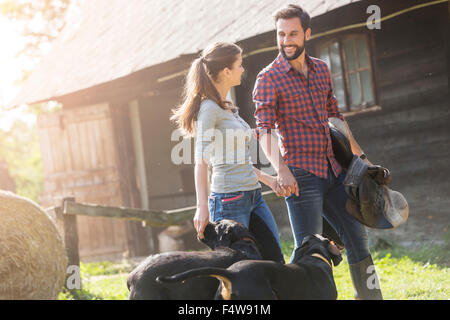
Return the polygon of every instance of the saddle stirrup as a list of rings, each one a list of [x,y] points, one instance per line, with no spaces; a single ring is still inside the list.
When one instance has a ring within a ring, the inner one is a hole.
[[[383,300],[378,277],[376,273],[373,261],[371,255],[359,262],[355,264],[349,264],[349,268],[351,277],[355,291],[355,299],[360,300]]]

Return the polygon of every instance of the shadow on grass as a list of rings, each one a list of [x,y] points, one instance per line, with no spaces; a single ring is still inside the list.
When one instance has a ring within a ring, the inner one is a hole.
[[[429,244],[415,245],[411,247],[404,247],[383,239],[378,239],[376,243],[369,249],[375,258],[381,259],[389,255],[391,258],[400,259],[407,256],[412,261],[424,264],[434,264],[442,268],[446,268],[450,267],[450,231],[447,231],[443,236],[444,244]],[[282,243],[282,250],[286,260],[288,261],[294,248],[294,243],[289,240],[284,240]]]
[[[447,242],[443,244],[426,244],[419,247],[406,248],[396,244],[392,244],[388,246],[384,245],[380,248],[379,246],[375,245],[371,251],[376,258],[381,259],[388,255],[392,258],[400,259],[404,257],[408,257],[412,261],[424,264],[434,264],[439,267],[446,268],[450,267],[450,243]]]
[[[413,261],[425,264],[434,264],[441,268],[450,267],[450,227],[446,227],[446,231],[442,236],[443,244],[430,244],[414,245],[410,247],[403,247],[397,244],[385,240],[379,239],[371,250],[378,258],[382,258],[390,254],[391,257],[400,259],[406,256]]]

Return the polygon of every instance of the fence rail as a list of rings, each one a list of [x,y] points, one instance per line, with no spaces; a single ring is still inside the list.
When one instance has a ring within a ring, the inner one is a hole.
[[[195,213],[196,207],[188,207],[180,209],[167,211],[165,210],[147,210],[122,207],[114,207],[92,204],[78,203],[71,201],[64,201],[63,214],[68,215],[82,215],[94,217],[100,217],[117,218],[130,220],[143,221],[148,226],[157,227],[161,227],[179,224],[191,219]]]
[[[193,218],[196,210],[196,206],[187,207],[173,210],[148,210],[123,207],[116,207],[85,203],[77,203],[74,198],[64,198],[62,202],[62,213],[65,215],[82,215],[94,217],[99,217],[116,218],[140,221],[144,222],[147,226],[158,227],[162,227],[180,224],[188,220]],[[273,191],[267,191],[262,194],[267,203],[269,202],[277,198],[277,197]]]

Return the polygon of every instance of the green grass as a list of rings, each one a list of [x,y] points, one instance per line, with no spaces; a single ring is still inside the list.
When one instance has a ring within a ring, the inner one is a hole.
[[[425,245],[419,248],[409,249],[393,244],[386,242],[378,243],[371,251],[384,299],[395,300],[437,300],[450,299],[450,243],[448,239],[444,245]],[[354,295],[353,286],[350,277],[348,264],[344,250],[343,260],[337,267],[333,268],[333,272],[338,292],[338,299],[343,300],[354,299]],[[294,246],[289,242],[284,242],[282,247],[287,262]]]
[[[411,252],[404,252],[400,249],[396,249],[395,255],[391,253],[379,252],[373,252],[373,258],[380,283],[384,299],[404,300],[405,299],[435,300],[450,299],[450,289],[449,268],[441,265],[416,260],[410,256]],[[334,275],[336,284],[338,291],[338,299],[353,299],[353,289],[349,274],[348,262],[344,259],[342,263],[334,269]]]
[[[82,280],[82,290],[74,290],[71,292],[65,290],[57,297],[62,300],[120,300],[127,299],[129,292],[127,288],[126,282],[128,274],[132,271],[136,264],[124,263],[116,263],[105,261],[106,262],[84,263],[80,263],[80,272]]]
[[[378,243],[371,251],[380,283],[384,299],[403,300],[450,300],[450,242],[447,238],[444,245],[429,245],[413,249],[408,249],[387,243]],[[116,300],[127,299],[128,291],[126,284],[127,275],[133,269],[134,265],[125,263],[119,264],[114,264],[110,262],[103,262],[99,263],[82,263],[80,268],[82,279],[83,290],[70,293],[66,291],[60,294],[59,299],[95,300],[100,299]],[[353,299],[354,295],[346,257],[344,252],[344,258],[340,265],[333,269],[334,276],[338,292],[338,299]],[[293,243],[283,240],[282,247],[286,260],[288,260],[293,248]]]

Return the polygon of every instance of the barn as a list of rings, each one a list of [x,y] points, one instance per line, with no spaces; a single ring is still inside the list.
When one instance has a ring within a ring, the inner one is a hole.
[[[206,45],[215,41],[232,41],[244,48],[244,66],[246,70],[242,83],[231,94],[243,117],[251,126],[255,126],[251,94],[257,73],[274,59],[278,53],[272,13],[285,4],[292,2],[302,5],[312,16],[312,38],[307,44],[307,52],[329,63],[338,102],[355,136],[372,162],[388,167],[393,175],[392,189],[402,192],[410,204],[410,217],[407,223],[394,230],[385,231],[371,230],[370,235],[400,241],[430,240],[440,238],[449,226],[450,181],[444,173],[450,160],[449,97],[449,27],[450,9],[448,0],[427,1],[421,0],[347,0],[289,1],[281,0],[221,1],[197,0],[191,1],[93,0],[84,2],[78,17],[65,28],[49,53],[25,83],[10,105],[31,104],[55,101],[63,106],[60,110],[39,116],[38,124],[46,187],[39,201],[45,207],[53,206],[61,197],[72,196],[79,202],[149,209],[174,209],[195,205],[195,194],[192,164],[177,164],[172,161],[171,153],[178,140],[173,136],[175,127],[169,120],[171,111],[180,101],[184,76],[191,62]],[[159,251],[157,235],[161,229],[145,227],[138,222],[79,216],[78,221],[80,259],[84,261],[144,255]],[[283,236],[289,237],[291,233],[283,200],[270,203]],[[379,17],[372,26],[373,17]]]

